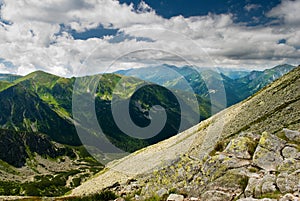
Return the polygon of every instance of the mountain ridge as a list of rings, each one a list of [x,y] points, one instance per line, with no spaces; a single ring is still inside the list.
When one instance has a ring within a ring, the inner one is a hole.
[[[253,196],[257,198],[274,196],[278,198],[288,193],[294,193],[293,186],[297,186],[297,169],[299,162],[295,155],[289,155],[279,156],[277,146],[287,149],[300,145],[292,141],[288,130],[293,130],[300,135],[300,107],[300,93],[299,89],[300,73],[300,66],[276,81],[246,100],[222,111],[181,134],[173,137],[132,154],[123,160],[114,162],[106,171],[73,190],[71,195],[77,196],[93,193],[105,187],[116,192],[122,192],[126,189],[133,189],[126,192],[135,194],[134,189],[140,190],[143,198],[160,195],[173,191],[184,193],[189,196],[200,196],[202,200],[230,200]],[[159,161],[163,158],[147,158],[147,153],[152,151],[172,155],[171,159]],[[174,156],[171,147],[179,143],[189,149],[180,147],[179,152]],[[255,188],[255,182],[260,185],[271,185],[268,189],[261,191],[250,189]],[[126,166],[129,165],[141,170],[138,175],[132,174],[130,170],[126,170]],[[293,160],[291,172],[286,172],[285,166]],[[143,167],[152,167],[150,173],[143,172]],[[278,167],[278,176],[272,176],[272,171]],[[188,141],[192,138],[194,143],[189,147]],[[268,178],[272,178],[271,183],[267,184]],[[257,107],[257,113],[255,113],[254,107]],[[113,181],[119,183],[113,186]],[[285,179],[291,183],[284,183]],[[248,157],[253,160],[251,164]],[[298,148],[292,150],[297,152]],[[254,179],[259,174],[258,179]],[[229,180],[232,184],[228,185]]]

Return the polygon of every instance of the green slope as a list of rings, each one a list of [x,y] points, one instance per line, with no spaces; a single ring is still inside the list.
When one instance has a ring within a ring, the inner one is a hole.
[[[131,152],[174,135],[178,133],[181,111],[175,96],[166,88],[151,84],[139,90],[134,94],[134,98],[130,99],[137,86],[145,82],[135,78],[111,74],[105,74],[85,77],[87,83],[83,82],[81,84],[85,91],[79,92],[84,96],[89,97],[91,94],[85,90],[96,86],[90,86],[90,80],[100,80],[96,87],[95,105],[98,121],[104,133],[110,140],[114,144],[118,147],[127,152]],[[80,145],[80,141],[73,123],[72,116],[72,97],[75,78],[64,78],[49,74],[41,71],[37,71],[19,79],[10,85],[4,85],[5,89],[0,92],[0,101],[1,105],[0,124],[1,128],[11,129],[19,131],[38,131],[46,134],[56,141],[64,144],[75,145]],[[138,139],[131,137],[120,130],[114,121],[111,110],[112,94],[116,86],[121,79],[126,83],[126,90],[114,94],[119,98],[120,104],[130,101],[130,114],[133,122],[140,126],[146,126],[150,123],[149,118],[149,109],[154,105],[161,104],[166,109],[168,119],[166,125],[158,135],[149,139]],[[210,117],[211,106],[209,101],[205,98],[197,97],[199,102],[200,120]],[[92,126],[86,125],[81,125],[81,128],[86,130],[91,142],[96,140]],[[193,126],[195,120],[191,118],[189,114],[186,114],[182,120],[186,122],[184,129]],[[187,102],[184,102],[188,111],[194,114],[198,113],[197,108],[190,108]],[[179,92],[182,97],[186,97],[190,94],[183,92]],[[88,119],[90,114],[86,114]]]

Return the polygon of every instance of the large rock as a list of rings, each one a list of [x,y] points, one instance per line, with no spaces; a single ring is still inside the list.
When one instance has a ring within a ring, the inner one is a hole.
[[[206,191],[201,197],[201,201],[223,201],[232,200],[233,198],[233,197],[231,193],[227,193],[222,191],[214,190],[210,190],[212,191]]]
[[[290,140],[292,141],[299,142],[300,144],[300,133],[299,131],[295,131],[287,129],[283,129],[284,132],[286,137]]]
[[[292,194],[289,193],[285,195],[280,199],[278,200],[280,201],[300,201],[300,198],[295,196]]]
[[[270,151],[277,152],[279,152],[285,145],[286,143],[287,142],[283,140],[274,135],[272,135],[266,132],[263,132],[261,137],[259,141],[259,146],[264,148]]]
[[[276,175],[271,174],[267,172],[263,173],[262,171],[259,177],[250,177],[248,183],[248,184],[244,192],[245,192],[246,197],[259,197],[263,195],[263,194],[267,194],[275,192],[277,190],[276,187]]]
[[[287,193],[300,191],[300,170],[298,170],[290,174],[284,172],[278,175],[276,182],[277,185],[281,193]]]
[[[251,139],[247,137],[237,137],[239,138],[232,139],[224,151],[226,153],[233,154],[235,157],[243,159],[251,159],[251,155],[253,152],[253,147],[255,146],[255,142]]]
[[[282,154],[284,158],[291,158],[300,159],[300,153],[297,149],[293,147],[288,146],[286,147],[282,150]]]
[[[174,194],[170,194],[167,199],[167,201],[183,201],[184,200],[184,196],[182,195]]]
[[[265,198],[261,199],[247,198],[244,198],[236,200],[239,201],[278,201],[275,199]]]
[[[255,152],[253,157],[253,161],[256,165],[265,170],[270,171],[276,171],[278,166],[283,162],[283,159],[279,152],[274,152],[260,146],[259,145]]]

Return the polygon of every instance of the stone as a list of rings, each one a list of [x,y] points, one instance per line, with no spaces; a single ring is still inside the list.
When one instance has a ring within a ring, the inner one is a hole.
[[[258,178],[250,177],[248,181],[248,184],[245,190],[245,192],[244,192],[246,197],[252,197],[256,192],[255,190],[258,185],[260,188],[260,184],[262,180],[262,178]],[[260,189],[259,187],[258,189]]]
[[[264,148],[270,151],[276,152],[280,150],[285,146],[286,142],[286,141],[283,140],[274,135],[272,135],[266,132],[263,132],[261,137],[259,141],[259,146]]]
[[[161,189],[157,191],[156,190],[156,194],[160,197],[161,197],[166,194],[168,194],[168,190],[164,188]]]
[[[300,141],[300,133],[299,131],[295,131],[287,129],[284,128],[283,130],[285,134],[285,135],[289,140],[294,141],[299,143]]]
[[[243,198],[236,200],[239,201],[278,201],[275,199],[265,198],[261,199],[247,198]]]
[[[298,160],[291,158],[287,158],[289,159],[285,159],[282,164],[278,167],[278,171],[282,173],[285,172],[289,174],[290,174],[300,169],[300,160]]]
[[[265,194],[275,192],[277,190],[276,187],[276,176],[271,174],[268,174],[263,177],[261,192],[262,190],[262,194]]]
[[[115,201],[125,201],[125,199],[120,197],[114,200]]]
[[[224,152],[226,153],[233,154],[235,157],[243,159],[251,159],[251,151],[253,154],[252,150],[250,150],[254,145],[254,141],[251,139],[247,137],[239,137],[235,139],[232,139],[225,149]]]
[[[299,184],[300,178],[300,170],[298,170],[290,174],[289,174],[285,172],[279,174],[277,178],[276,183],[281,193],[288,193],[293,192],[300,191],[300,182]]]
[[[232,194],[221,191],[216,190],[212,190],[210,191],[206,191],[202,196],[201,194],[201,199],[199,200],[208,201],[224,201],[231,200],[233,199],[233,195]]]
[[[295,196],[292,194],[289,193],[283,196],[283,197],[278,200],[280,201],[300,201],[300,198]]]
[[[184,196],[182,195],[174,194],[170,194],[167,199],[167,201],[183,201],[184,200]]]
[[[282,150],[282,154],[284,158],[298,158],[300,157],[300,153],[299,152],[296,148],[288,146],[286,147]]]
[[[276,171],[278,166],[283,162],[283,159],[279,152],[274,152],[260,146],[258,146],[254,154],[253,159],[254,164],[255,164],[261,168],[268,171]]]

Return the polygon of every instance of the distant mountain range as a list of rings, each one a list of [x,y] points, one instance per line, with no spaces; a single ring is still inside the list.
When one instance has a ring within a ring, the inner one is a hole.
[[[117,71],[114,73],[135,77],[164,86],[168,88],[183,90],[186,90],[186,86],[182,84],[185,80],[196,94],[202,97],[208,97],[210,92],[218,90],[217,88],[208,88],[208,84],[213,87],[214,85],[209,83],[223,83],[227,97],[227,106],[230,106],[250,96],[261,89],[268,84],[279,78],[296,67],[285,63],[284,65],[279,65],[273,68],[262,71],[255,71],[237,70],[222,68],[201,68],[185,66],[181,67],[166,65],[125,70]]]

